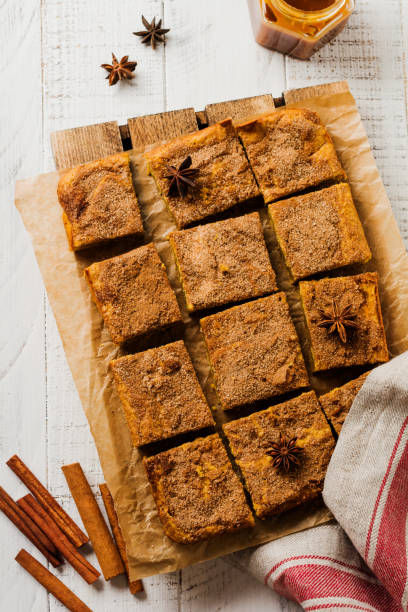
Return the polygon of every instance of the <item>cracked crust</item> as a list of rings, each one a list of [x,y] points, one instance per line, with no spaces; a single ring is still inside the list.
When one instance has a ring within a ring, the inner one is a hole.
[[[166,328],[181,322],[181,315],[176,297],[171,287],[163,264],[153,244],[149,244],[119,256],[95,263],[85,269],[85,276],[90,286],[94,300],[102,316],[114,342],[120,344],[131,340]]]
[[[189,311],[197,311],[268,294],[277,290],[275,274],[272,268],[266,247],[258,212],[170,234],[169,240],[175,255],[180,278]]]
[[[218,433],[166,451],[149,458],[144,458],[144,464],[158,512],[166,535],[177,543],[187,544],[199,542],[214,536],[254,526],[254,519],[245,498],[243,488],[232,467]]]
[[[275,515],[316,498],[322,491],[325,474],[334,448],[334,441],[329,427],[321,410],[314,391],[311,391],[291,400],[224,425],[223,429],[229,443],[231,451],[239,466],[245,481],[245,486],[251,497],[254,509],[259,518]],[[297,438],[296,445],[302,448],[299,466],[287,472],[273,467],[273,459],[266,451],[270,448],[272,443],[278,443],[281,435],[289,439]]]
[[[200,323],[206,344],[210,363],[215,377],[217,393],[224,410],[228,410],[283,394],[287,392],[307,386],[309,382],[296,331],[290,316],[285,294],[281,292],[273,295],[243,304],[201,319]]]
[[[317,281],[304,281],[299,283],[300,294],[310,341],[311,354],[313,361],[313,371],[322,371],[336,368],[370,364],[388,361],[388,353],[379,297],[378,288],[378,273],[366,273],[347,277],[327,278]],[[344,345],[336,333],[330,334],[327,328],[318,326],[322,318],[320,311],[330,305],[333,299],[337,301],[340,309],[352,304],[353,312],[358,329],[348,330],[348,340]]]
[[[260,195],[255,179],[231,120],[227,119],[202,130],[176,138],[150,151],[145,153],[149,171],[153,176],[159,191],[175,221],[178,228],[183,228],[207,217],[215,215],[229,209],[237,204],[254,198]],[[192,167],[200,169],[194,180],[196,187],[189,189],[185,197],[168,196],[169,182],[166,178],[169,164],[178,168],[188,155],[192,157]]]
[[[129,236],[143,236],[143,226],[136,196],[134,191],[128,153],[123,153],[82,165],[67,171],[60,179],[57,191],[59,202],[63,210],[63,219],[70,247],[75,251]]]
[[[358,263],[367,263],[371,258],[371,253],[353,201],[349,184],[342,183],[319,191],[270,204],[268,210],[279,244],[292,277],[296,280],[319,273]]]
[[[238,125],[237,130],[246,151],[250,163],[266,203],[271,202],[283,197],[329,181],[345,181],[346,176],[337,157],[331,138],[315,112],[305,109],[283,109],[269,113],[249,122]]]
[[[152,442],[170,438],[188,432],[214,426],[214,420],[200,386],[189,355],[182,340],[173,343],[132,355],[125,356],[110,362],[110,365],[135,446],[141,446]]]
[[[327,417],[331,422],[337,434],[340,434],[341,429],[348,413],[353,403],[355,398],[363,385],[370,372],[366,372],[358,378],[351,381],[340,387],[334,389],[328,393],[319,397],[319,401]]]

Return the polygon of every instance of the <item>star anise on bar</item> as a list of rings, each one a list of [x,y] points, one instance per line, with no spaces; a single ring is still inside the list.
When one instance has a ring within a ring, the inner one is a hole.
[[[139,36],[143,37],[141,42],[146,44],[150,44],[153,49],[157,48],[156,47],[156,43],[166,43],[165,34],[171,30],[169,29],[161,28],[162,22],[161,18],[156,25],[155,16],[150,24],[142,14],[142,22],[146,29],[143,31],[133,32],[133,34]]]
[[[131,79],[136,75],[132,74],[136,67],[137,62],[128,61],[128,56],[123,56],[119,62],[116,57],[112,51],[112,64],[102,64],[101,67],[108,71],[109,75],[105,78],[109,80],[109,86],[115,85],[119,80]]]
[[[272,443],[270,448],[266,450],[266,453],[272,457],[274,467],[279,469],[280,468],[287,472],[295,466],[300,465],[299,456],[302,452],[302,448],[296,445],[297,439],[296,437],[289,439],[281,433],[279,442]]]
[[[192,160],[190,155],[181,164],[178,168],[170,164],[167,168],[169,174],[164,177],[170,181],[169,187],[167,195],[170,196],[175,196],[184,197],[187,193],[189,188],[193,188],[197,185],[193,179],[199,172],[199,168],[191,168]]]
[[[356,315],[352,310],[352,305],[350,304],[342,308],[341,308],[334,298],[331,305],[323,309],[319,309],[322,318],[318,325],[320,327],[328,328],[328,333],[332,334],[336,333],[339,335],[340,339],[343,344],[347,344],[347,328],[356,329],[360,326],[355,321]]]

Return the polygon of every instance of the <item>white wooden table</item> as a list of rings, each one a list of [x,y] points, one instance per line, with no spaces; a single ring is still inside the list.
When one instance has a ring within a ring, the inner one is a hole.
[[[80,461],[94,489],[103,478],[95,448],[68,367],[27,235],[13,206],[14,180],[54,169],[48,134],[54,130],[115,119],[122,123],[132,116],[191,106],[199,111],[206,103],[266,93],[278,96],[286,89],[347,78],[357,99],[377,161],[403,235],[408,246],[408,140],[407,136],[408,70],[408,4],[406,0],[357,0],[358,8],[344,33],[306,64],[263,49],[253,41],[245,0],[110,0],[4,0],[0,5],[2,75],[0,89],[0,183],[1,203],[0,238],[0,483],[16,497],[25,490],[3,462],[17,452],[46,484],[75,518],[77,514],[60,469],[61,464]],[[93,609],[99,612],[138,610],[145,612],[284,611],[299,609],[243,573],[218,560],[176,573],[144,580],[146,595],[139,598],[131,597],[122,580],[96,588],[89,587],[66,565],[61,578]],[[17,612],[55,610],[63,607],[45,592],[12,559],[21,547],[33,548],[1,515],[0,520],[0,611]],[[166,46],[154,51],[141,45],[131,32],[141,29],[140,14],[150,18],[164,15],[165,26],[172,28]],[[138,61],[135,80],[109,88],[99,64],[110,61],[111,51]]]

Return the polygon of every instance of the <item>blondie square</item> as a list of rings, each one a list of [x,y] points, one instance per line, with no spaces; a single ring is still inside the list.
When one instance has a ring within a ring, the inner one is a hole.
[[[354,205],[349,184],[342,183],[319,191],[270,204],[268,210],[281,249],[291,276],[295,281],[319,273],[354,264],[365,263],[371,259],[371,253],[360,221]]]
[[[370,372],[366,372],[358,378],[351,381],[340,387],[334,389],[328,393],[319,397],[319,401],[327,417],[331,422],[337,434],[340,434],[342,426],[356,396],[360,390]]]
[[[365,273],[347,277],[327,278],[317,281],[304,281],[299,284],[300,294],[310,341],[310,347],[314,372],[349,366],[371,364],[388,361],[388,353],[379,297],[377,273]]]
[[[295,328],[290,316],[285,294],[281,292],[273,295],[243,304],[204,318],[200,322],[216,384],[217,393],[223,409],[226,410],[249,404],[307,386],[309,382]]]
[[[85,269],[85,276],[90,286],[93,298],[102,316],[114,342],[120,344],[167,328],[181,322],[181,315],[175,295],[169,283],[164,266],[153,244],[148,244],[124,254],[93,264]]]
[[[215,215],[229,209],[235,205],[261,195],[231,120],[227,119],[202,130],[176,138],[144,154],[149,169],[163,198],[179,229],[210,216]],[[190,155],[192,168],[197,170],[194,179],[194,186],[187,186],[183,197],[177,191],[169,194],[171,167],[178,169]]]
[[[245,498],[243,488],[231,465],[226,451],[217,433],[166,451],[144,460],[145,467],[160,518],[166,535],[175,541],[184,544],[199,542],[213,536],[254,526],[254,519]]]
[[[305,109],[282,109],[264,115],[256,119],[237,126],[237,130],[245,149],[265,202],[269,203],[283,197],[326,182],[345,180],[346,176],[337,157],[331,138],[315,112]]]
[[[277,290],[275,274],[271,265],[262,230],[259,214],[255,212],[244,216],[225,220],[182,231],[174,232],[170,235],[169,240],[175,255],[178,270],[185,297],[188,310],[192,311],[219,306],[230,303],[261,296]]]
[[[232,453],[240,468],[256,514],[260,518],[278,514],[318,497],[322,490],[326,471],[334,446],[334,442],[330,429],[320,408],[315,393],[311,391],[286,402],[237,420],[228,423],[223,426]],[[289,470],[285,470],[284,462],[279,465],[277,459],[290,442],[295,448],[293,454],[297,463],[289,462]]]
[[[143,226],[136,196],[133,186],[128,153],[122,153],[99,160],[81,165],[66,172],[60,179],[57,192],[59,201],[63,211],[63,219],[70,247],[75,251],[128,236],[143,236]]]
[[[122,402],[134,445],[139,446],[215,425],[213,418],[202,391],[190,358],[183,341],[179,341],[139,353],[122,357],[109,362],[120,398]]]

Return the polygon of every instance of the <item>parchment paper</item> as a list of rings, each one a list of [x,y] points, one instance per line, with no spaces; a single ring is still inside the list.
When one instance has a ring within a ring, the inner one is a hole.
[[[283,536],[330,520],[330,513],[320,505],[302,507],[271,520],[258,521],[254,529],[219,537],[202,544],[188,545],[176,544],[164,535],[141,461],[141,452],[132,448],[130,437],[118,398],[107,369],[108,362],[121,353],[112,342],[93,303],[82,270],[93,261],[114,255],[113,249],[74,255],[68,248],[56,192],[59,174],[54,172],[16,183],[16,203],[31,238],[70,367],[95,440],[106,481],[113,495],[120,523],[126,542],[132,580],[159,573],[163,573]],[[390,351],[393,356],[408,349],[408,257],[368,143],[354,99],[349,91],[303,100],[291,106],[306,107],[317,111],[333,138],[338,153],[349,178],[358,211],[374,256],[373,263],[347,272],[377,269],[379,273],[382,305]],[[196,322],[187,315],[176,276],[174,262],[165,236],[175,228],[157,193],[152,180],[147,174],[141,151],[132,151],[131,156],[136,190],[141,204],[146,230],[146,241],[154,240],[168,269],[170,280],[177,293],[186,325],[184,337],[210,405],[216,409],[217,423],[226,418],[217,408],[208,367]],[[300,313],[297,292],[290,284],[273,236],[267,223],[265,209],[261,213],[273,264],[278,273],[280,287],[286,289],[299,335],[304,336],[303,322]],[[359,374],[349,369],[345,375],[312,376],[312,386],[320,393]],[[307,359],[307,347],[302,339]]]

